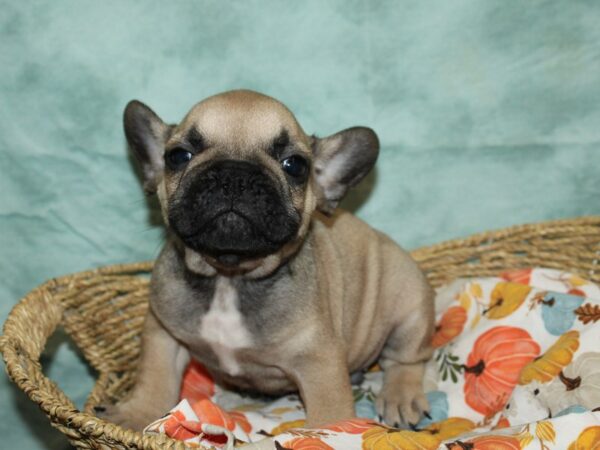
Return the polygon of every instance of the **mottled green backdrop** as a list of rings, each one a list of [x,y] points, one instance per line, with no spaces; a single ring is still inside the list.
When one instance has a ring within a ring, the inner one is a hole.
[[[372,126],[381,137],[382,151],[376,172],[354,193],[347,206],[409,248],[517,223],[600,213],[600,4],[596,1],[479,1],[475,0],[409,1],[30,1],[0,0],[0,320],[4,320],[12,305],[30,289],[52,276],[105,264],[154,258],[161,244],[161,230],[153,225],[126,153],[120,115],[126,102],[135,97],[148,103],[168,121],[177,121],[200,98],[231,88],[251,88],[278,97],[295,112],[306,131],[324,135],[355,124]],[[48,426],[44,416],[0,376],[0,448],[63,449],[67,442]],[[48,373],[81,405],[92,383],[92,376],[67,342],[61,337],[52,339],[45,360]]]

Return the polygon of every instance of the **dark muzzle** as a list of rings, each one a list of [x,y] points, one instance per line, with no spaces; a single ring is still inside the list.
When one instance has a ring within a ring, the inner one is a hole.
[[[253,257],[264,256],[274,252],[296,235],[301,218],[277,187],[276,182],[266,174],[261,166],[250,162],[226,160],[216,162],[207,167],[200,167],[187,175],[169,209],[169,222],[174,231],[188,247],[214,257],[231,254],[243,257]]]

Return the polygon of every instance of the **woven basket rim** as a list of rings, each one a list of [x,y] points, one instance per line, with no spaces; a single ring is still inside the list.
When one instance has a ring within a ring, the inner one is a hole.
[[[454,238],[445,240],[438,243],[427,245],[414,249],[411,253],[428,251],[432,252],[460,246],[471,246],[474,244],[481,244],[493,240],[520,232],[531,230],[535,230],[546,229],[554,231],[559,228],[564,227],[568,227],[586,225],[597,226],[600,222],[600,215],[589,215],[573,218],[564,218],[538,222],[533,222],[522,224],[518,224],[492,230],[474,233],[464,237]]]

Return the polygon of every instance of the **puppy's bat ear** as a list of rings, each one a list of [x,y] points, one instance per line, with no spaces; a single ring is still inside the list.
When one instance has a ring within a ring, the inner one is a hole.
[[[143,177],[143,183],[144,191],[148,194],[155,193],[163,175],[164,167],[164,145],[171,133],[174,126],[165,124],[155,112],[143,103],[133,99],[126,106],[123,119],[125,135],[131,152],[140,165]]]
[[[317,207],[326,214],[331,214],[349,189],[360,182],[372,168],[377,158],[379,151],[379,139],[373,130],[365,127],[353,127],[324,138],[313,137],[312,146],[315,157],[314,162],[314,175],[318,200]]]

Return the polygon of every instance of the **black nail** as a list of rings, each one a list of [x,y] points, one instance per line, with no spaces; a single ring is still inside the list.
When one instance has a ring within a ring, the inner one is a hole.
[[[382,416],[378,414],[376,417],[377,422],[381,422],[379,423],[383,422],[383,420]]]
[[[399,428],[400,426],[399,422],[394,422],[393,427],[395,428]]]
[[[106,407],[102,406],[98,405],[100,406],[94,406],[93,408],[95,412],[104,412],[106,411]]]
[[[413,431],[418,431],[417,426],[417,424],[409,423],[408,422],[409,428]]]
[[[432,417],[428,411],[424,411],[423,414],[427,419],[432,420]]]

